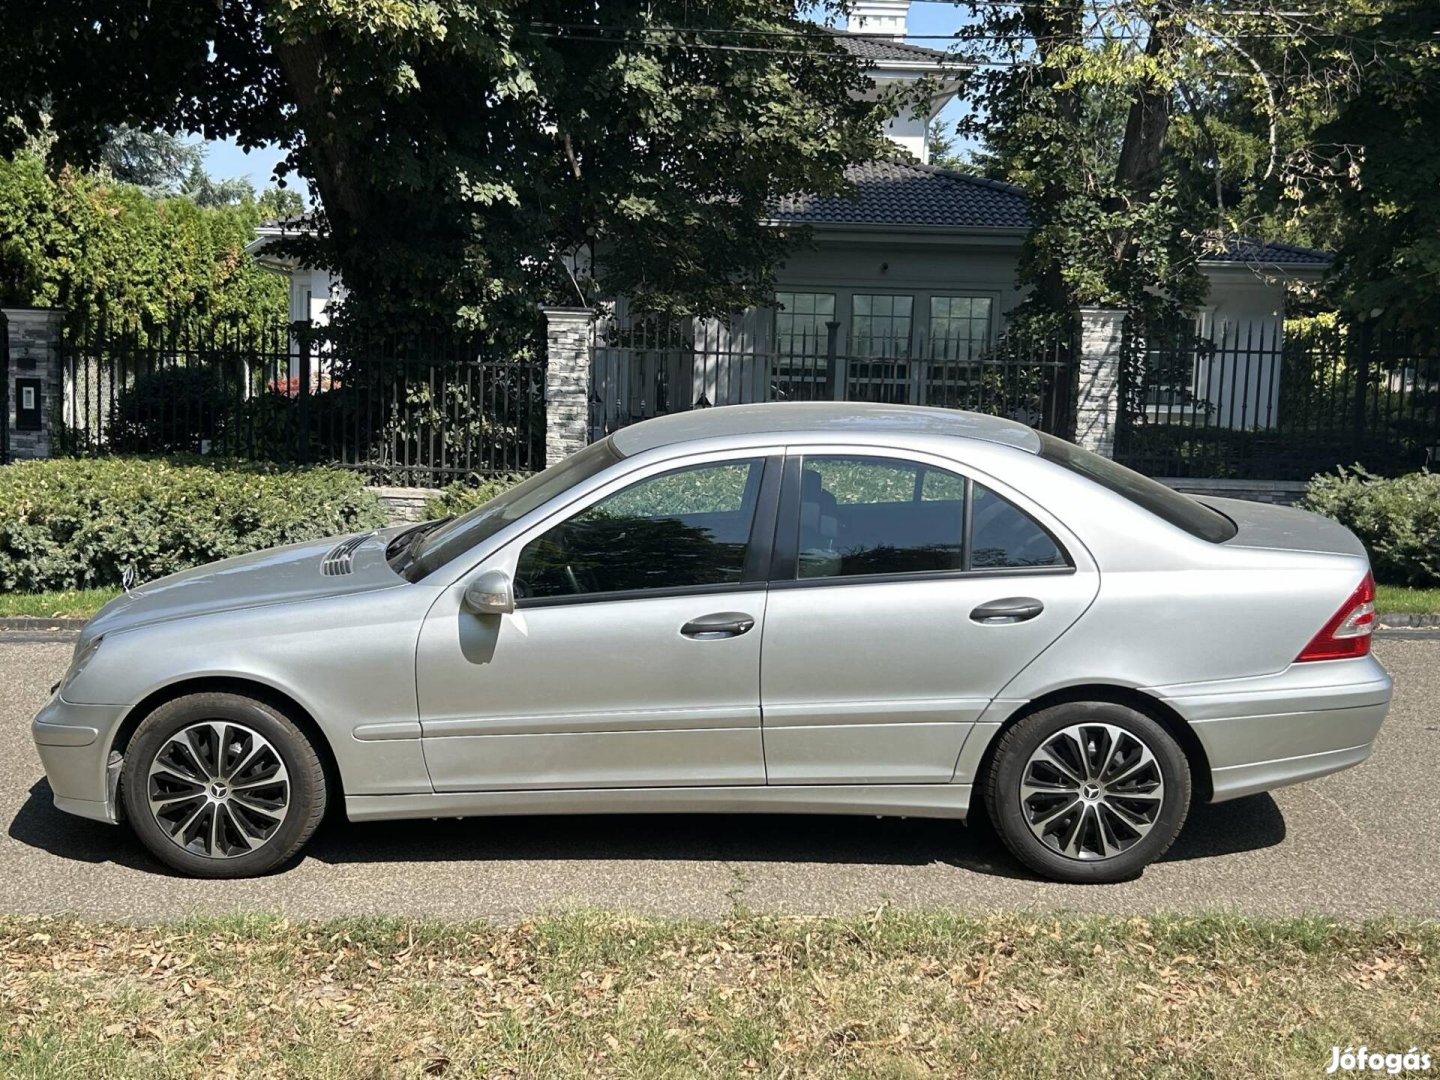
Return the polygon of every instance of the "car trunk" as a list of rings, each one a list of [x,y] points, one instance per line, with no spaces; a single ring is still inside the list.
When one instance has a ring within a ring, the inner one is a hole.
[[[1338,554],[1367,558],[1367,554],[1359,539],[1349,530],[1335,521],[1313,513],[1295,508],[1235,499],[1202,496],[1199,501],[1229,518],[1237,527],[1237,534],[1225,543],[1232,546]]]

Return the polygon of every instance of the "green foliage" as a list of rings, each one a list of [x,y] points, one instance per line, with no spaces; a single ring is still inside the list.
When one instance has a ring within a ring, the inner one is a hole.
[[[230,403],[225,386],[215,369],[207,367],[171,367],[142,373],[116,396],[109,432],[111,450],[128,453],[180,453],[197,451],[202,440],[215,441]]]
[[[324,207],[325,236],[289,245],[298,256],[340,270],[357,310],[391,325],[401,318],[492,327],[531,312],[537,299],[577,300],[577,289],[631,297],[642,307],[725,314],[769,294],[775,269],[802,235],[762,224],[787,195],[842,192],[846,165],[887,152],[869,79],[829,33],[801,16],[813,8],[796,0],[615,0],[601,5],[545,0],[518,6],[503,0],[154,5],[148,0],[80,0],[74,4],[0,6],[0,115],[17,118],[0,136],[12,148],[51,116],[58,160],[89,162],[112,126],[123,122],[283,146],[289,155],[279,167],[306,175]],[[569,267],[589,263],[594,285],[576,284]]]
[[[135,186],[114,183],[96,174],[67,168],[51,175],[42,156],[28,151],[0,161],[0,304],[66,307],[73,324],[98,323],[104,317],[114,321],[163,323],[182,311],[200,328],[215,325],[258,325],[288,316],[287,290],[283,278],[260,268],[244,250],[260,214],[255,202],[227,208],[201,208],[188,198],[151,199]]]
[[[454,483],[440,490],[425,502],[425,514],[428,520],[461,515],[479,507],[525,479],[525,475],[515,474],[495,477],[479,478],[474,483],[462,481]]]
[[[138,129],[122,124],[113,131],[101,150],[99,161],[118,182],[139,186],[148,196],[157,197],[173,194],[194,170],[203,170],[203,150],[200,145],[166,132]]]
[[[118,586],[125,569],[133,566],[143,581],[198,565],[268,547],[384,525],[387,515],[377,496],[355,474],[329,469],[292,470],[184,459],[108,458],[89,460],[55,460],[15,463],[0,471],[0,591],[34,591]]]
[[[1423,471],[1390,479],[1379,478],[1356,466],[1333,475],[1318,476],[1311,482],[1302,506],[1341,522],[1358,536],[1369,551],[1377,579],[1389,583],[1424,587],[1440,585],[1440,474]]]
[[[1338,208],[1344,235],[1336,268],[1348,308],[1363,315],[1379,308],[1388,320],[1433,328],[1440,303],[1440,95],[1440,8],[1428,0],[1392,0],[1384,17],[1368,27],[1363,39],[1384,56],[1384,63],[1375,64],[1356,93],[1339,110],[1335,122],[1318,133],[1321,139],[1346,152],[1355,172],[1355,182],[1342,187]]]

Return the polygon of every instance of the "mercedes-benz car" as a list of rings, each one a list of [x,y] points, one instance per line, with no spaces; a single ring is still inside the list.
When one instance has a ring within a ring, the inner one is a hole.
[[[1359,765],[1369,754],[1390,701],[1391,680],[1370,653],[1374,590],[1364,547],[1340,524],[1296,509],[1181,494],[1064,441],[1009,420],[963,412],[876,404],[788,403],[693,410],[623,428],[461,517],[262,551],[140,585],[106,605],[81,631],[69,669],[32,727],[57,808],[102,822],[125,822],[159,860],[191,875],[258,875],[293,860],[331,806],[355,820],[541,814],[723,812],[902,815],[962,819],[982,808],[1015,857],[1042,876],[1079,883],[1131,878],[1170,847],[1194,802],[1232,799]]]

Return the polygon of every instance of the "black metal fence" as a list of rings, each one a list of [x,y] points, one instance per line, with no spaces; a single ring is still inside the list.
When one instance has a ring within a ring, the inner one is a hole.
[[[11,378],[10,363],[8,317],[0,310],[0,465],[8,464],[10,460],[10,444],[9,435],[10,413],[9,395]]]
[[[1220,325],[1208,333],[1128,326],[1122,376],[1122,405],[1116,444],[1116,459],[1151,475],[1179,477],[1301,479],[1356,462],[1375,472],[1392,474],[1440,464],[1440,345],[1433,336],[1362,324],[1276,320],[1262,323]]]
[[[696,408],[753,402],[822,400],[888,402],[970,410],[1004,416],[1068,438],[1073,431],[1077,371],[1075,343],[1070,335],[1025,341],[1009,335],[996,343],[931,339],[920,349],[893,349],[890,355],[846,354],[839,349],[836,323],[823,335],[790,334],[784,348],[698,329],[690,319],[683,322],[643,321],[623,326],[601,325],[592,356],[591,438],[650,417]]]
[[[178,326],[104,326],[67,331],[61,342],[62,392],[54,439],[55,453],[74,455],[117,453],[194,453],[289,464],[331,464],[364,472],[373,482],[434,487],[463,477],[534,471],[544,467],[544,357],[538,348],[497,355],[480,342],[437,334],[360,338],[310,324]]]

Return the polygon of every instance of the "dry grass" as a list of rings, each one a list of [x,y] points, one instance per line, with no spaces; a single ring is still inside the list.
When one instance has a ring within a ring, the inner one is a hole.
[[[1440,1051],[1440,927],[1433,923],[1349,925],[1320,920],[1261,922],[1226,917],[1131,919],[888,915],[842,921],[741,917],[718,923],[682,923],[582,913],[508,927],[364,920],[309,924],[270,918],[209,920],[152,929],[21,918],[0,919],[0,1074],[9,1077],[378,1077],[751,1076],[787,1077],[1322,1076],[1333,1045]]]

